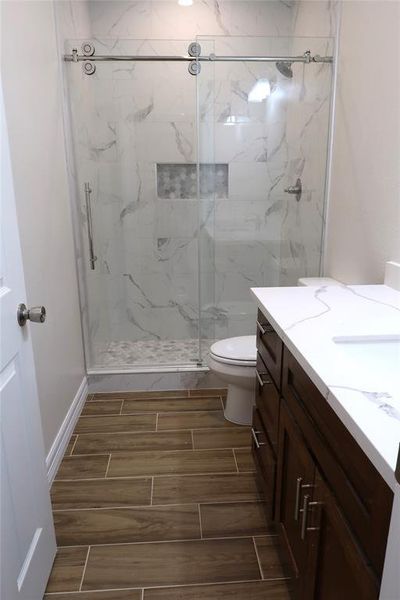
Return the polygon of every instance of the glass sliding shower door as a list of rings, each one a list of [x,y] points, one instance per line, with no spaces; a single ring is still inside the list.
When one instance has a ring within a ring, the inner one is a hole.
[[[200,270],[200,286],[204,290],[200,304],[201,332],[212,331],[212,336],[217,339],[254,333],[256,308],[250,294],[250,288],[260,286],[295,285],[299,277],[316,276],[320,274],[325,201],[325,187],[331,95],[332,63],[308,64],[298,63],[278,65],[274,62],[234,61],[203,61],[197,81],[199,136],[199,162],[213,163],[227,170],[228,194],[214,195],[214,208],[200,240],[212,259],[213,274]],[[310,49],[312,54],[333,55],[333,40],[318,38],[284,38],[210,37],[200,36],[196,40],[204,49],[204,54],[214,53],[217,57],[300,56]],[[299,178],[302,184],[302,194],[300,199],[284,190],[295,185]]]
[[[73,152],[72,168],[75,184],[79,271],[87,363],[90,371],[188,369],[203,368],[211,342],[220,338],[254,333],[255,307],[250,295],[250,286],[295,285],[299,277],[320,275],[325,199],[325,185],[331,94],[332,65],[328,63],[281,63],[250,60],[258,56],[301,56],[309,49],[312,54],[333,55],[332,40],[325,38],[256,38],[199,36],[196,41],[201,47],[201,56],[212,60],[194,60],[198,75],[189,74],[189,60],[171,60],[186,55],[191,41],[93,39],[96,55],[165,57],[162,61],[134,60],[79,62],[66,64]],[[68,40],[66,54],[81,50],[84,40]],[[285,192],[300,179],[302,186],[301,197]],[[90,261],[91,247],[96,259]],[[214,55],[228,60],[213,60]]]
[[[80,64],[67,64],[76,176],[76,194],[81,217],[80,232],[82,240],[81,267],[83,274],[86,313],[88,322],[86,345],[91,368],[116,369],[164,366],[194,366],[199,362],[198,211],[197,187],[196,81],[188,72],[186,62],[96,62],[96,72],[90,76],[84,74]],[[113,55],[185,55],[190,41],[111,41],[95,39],[96,54]],[[94,271],[90,269],[84,190],[85,181],[92,188],[91,201],[93,246],[97,258]],[[69,51],[81,47],[83,40],[68,41]]]

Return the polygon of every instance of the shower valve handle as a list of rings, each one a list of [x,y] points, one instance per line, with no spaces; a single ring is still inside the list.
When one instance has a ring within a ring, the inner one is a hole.
[[[284,189],[284,192],[290,194],[295,195],[297,201],[300,201],[302,193],[302,183],[300,179],[301,178],[297,178],[295,186],[290,186]]]

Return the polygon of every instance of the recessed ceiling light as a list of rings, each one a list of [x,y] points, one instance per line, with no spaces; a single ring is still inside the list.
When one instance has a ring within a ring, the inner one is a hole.
[[[178,4],[181,6],[191,6],[193,4],[193,0],[178,0]]]

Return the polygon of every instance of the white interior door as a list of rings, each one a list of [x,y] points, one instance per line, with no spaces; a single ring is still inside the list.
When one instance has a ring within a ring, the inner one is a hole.
[[[30,332],[30,323],[22,327],[18,326],[16,315],[18,304],[25,301],[25,286],[17,223],[12,174],[2,89],[0,84],[1,156],[1,224],[0,303],[1,325],[0,366],[0,487],[1,517],[0,592],[1,600],[41,600],[55,555],[56,547],[48,485],[45,468],[44,451]]]

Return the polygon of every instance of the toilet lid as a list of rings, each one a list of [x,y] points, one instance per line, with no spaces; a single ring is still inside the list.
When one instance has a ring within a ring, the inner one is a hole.
[[[211,354],[222,360],[227,359],[227,361],[236,361],[246,363],[255,364],[257,352],[256,347],[256,338],[255,334],[250,336],[243,336],[224,339],[213,344],[210,349]]]

